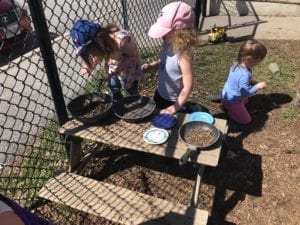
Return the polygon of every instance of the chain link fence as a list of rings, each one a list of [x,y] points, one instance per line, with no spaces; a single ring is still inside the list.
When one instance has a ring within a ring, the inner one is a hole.
[[[153,56],[157,57],[159,41],[149,39],[145,32],[156,19],[160,9],[171,1],[163,0],[107,0],[99,1],[91,0],[81,1],[77,0],[47,1],[21,0],[17,1],[1,1],[0,22],[0,73],[0,104],[0,133],[1,137],[0,146],[0,193],[17,201],[23,205],[30,206],[36,198],[38,192],[46,181],[52,176],[55,171],[66,168],[68,155],[65,147],[69,144],[58,133],[58,127],[68,119],[67,111],[65,105],[74,97],[86,91],[92,78],[80,75],[81,60],[75,57],[75,53],[69,32],[72,25],[77,19],[87,19],[100,22],[102,24],[112,23],[129,30],[136,36],[144,61]],[[185,1],[195,8],[198,1]]]

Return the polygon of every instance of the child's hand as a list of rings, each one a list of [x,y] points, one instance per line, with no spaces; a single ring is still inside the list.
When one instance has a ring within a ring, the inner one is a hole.
[[[89,75],[91,72],[88,66],[84,64],[82,67],[80,72],[82,72],[80,73],[84,75],[87,74]]]
[[[151,68],[151,64],[147,63],[146,63],[142,65],[141,68],[144,73],[149,71]]]
[[[151,63],[146,63],[141,66],[141,68],[144,73],[156,68],[158,68],[158,67],[160,60],[156,61],[155,61]]]
[[[160,114],[175,114],[177,111],[175,107],[175,105],[172,105],[164,109],[160,110]]]
[[[267,83],[264,81],[262,82],[260,82],[255,85],[258,90],[263,89],[265,89],[267,87]]]

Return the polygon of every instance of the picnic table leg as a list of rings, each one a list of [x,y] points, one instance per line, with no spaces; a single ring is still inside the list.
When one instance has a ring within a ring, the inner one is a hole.
[[[200,193],[201,180],[204,172],[205,166],[203,165],[199,165],[198,167],[197,176],[195,181],[194,186],[192,197],[190,202],[190,206],[196,207],[198,202],[198,198]]]
[[[71,144],[70,149],[69,166],[69,172],[74,172],[76,170],[80,163],[82,153],[81,152],[81,145],[82,139],[77,137],[72,137],[70,138]]]

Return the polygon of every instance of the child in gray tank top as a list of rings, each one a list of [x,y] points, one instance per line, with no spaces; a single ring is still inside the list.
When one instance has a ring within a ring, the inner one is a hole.
[[[151,26],[148,32],[148,36],[155,39],[160,38],[164,39],[159,60],[151,63],[142,65],[142,69],[146,71],[150,69],[158,69],[158,82],[156,91],[154,97],[155,102],[161,113],[173,114],[186,107],[187,100],[192,90],[193,82],[193,74],[192,63],[193,51],[198,43],[197,34],[194,27],[195,21],[195,15],[191,6],[181,1],[173,2],[163,7],[155,24]]]

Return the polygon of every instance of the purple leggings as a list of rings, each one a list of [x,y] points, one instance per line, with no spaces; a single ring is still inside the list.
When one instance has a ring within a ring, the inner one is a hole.
[[[223,100],[222,99],[222,103],[224,107],[227,111],[228,116],[235,121],[240,124],[247,124],[251,122],[252,120],[250,115],[246,107],[246,105],[248,102],[248,97],[245,97],[241,99],[241,101],[234,103],[230,103]]]

